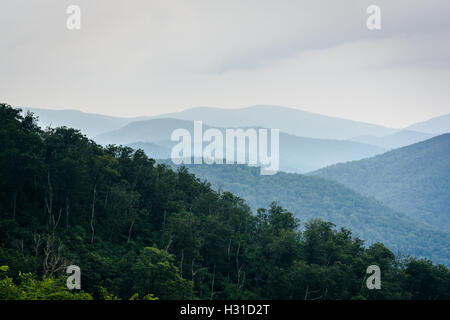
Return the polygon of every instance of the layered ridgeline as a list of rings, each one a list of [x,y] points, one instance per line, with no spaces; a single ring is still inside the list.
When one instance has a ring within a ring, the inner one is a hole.
[[[387,150],[404,146],[428,139],[437,134],[450,131],[449,115],[434,118],[411,126],[403,130],[393,129],[371,124],[321,115],[290,108],[278,106],[259,105],[250,107],[237,109],[226,109],[205,107],[193,108],[180,112],[160,115],[151,117],[145,116],[130,118],[122,118],[82,112],[75,110],[54,110],[34,108],[23,108],[34,112],[39,118],[40,127],[50,126],[54,127],[63,126],[79,129],[90,138],[96,137],[102,143],[108,141],[115,143],[128,144],[142,143],[148,153],[157,157],[167,158],[164,154],[170,154],[171,144],[169,140],[170,133],[163,127],[161,132],[167,133],[157,142],[158,133],[156,129],[146,133],[142,128],[143,121],[129,126],[124,130],[119,129],[134,122],[150,119],[161,119],[160,121],[148,122],[149,126],[159,127],[163,124],[173,127],[166,119],[170,118],[173,124],[178,120],[201,120],[206,124],[217,127],[232,128],[240,127],[245,128],[252,127],[277,128],[282,132],[301,137],[299,143],[287,144],[283,167],[284,171],[300,172],[311,171],[334,163],[355,160],[375,155]],[[133,138],[130,131],[137,133],[142,132]],[[360,143],[358,144],[346,143],[341,140]],[[295,156],[302,152],[301,159]],[[122,132],[126,133],[122,139]],[[152,140],[149,142],[149,133]]]
[[[57,110],[37,108],[23,107],[23,114],[29,111],[36,115],[38,119],[38,125],[43,128],[50,127],[54,127],[52,128],[63,126],[79,130],[90,138],[92,138],[102,133],[117,129],[135,121],[144,120],[150,118],[145,116],[128,118],[122,117],[118,117],[82,112],[78,110]]]
[[[52,126],[52,127],[65,126],[78,129],[91,138],[100,134],[119,129],[129,123],[142,120],[168,118],[183,120],[201,120],[210,125],[220,127],[258,127],[275,128],[287,133],[299,136],[311,138],[349,140],[378,146],[382,148],[389,149],[401,147],[430,138],[435,135],[450,132],[450,115],[439,116],[432,119],[414,124],[402,130],[389,128],[372,124],[321,115],[287,107],[263,105],[249,107],[236,109],[227,109],[208,107],[191,108],[184,111],[150,117],[144,116],[129,118],[117,117],[88,113],[75,110],[56,110],[24,107],[24,111],[31,111],[39,117],[39,125],[43,127]]]
[[[164,165],[157,165],[142,152],[126,147],[111,146],[103,148],[73,129],[61,128],[42,131],[31,116],[21,117],[18,111],[6,105],[0,105],[0,248],[0,299],[110,299],[114,297],[140,299],[355,299],[450,299],[450,271],[427,260],[399,259],[380,243],[367,248],[347,230],[337,230],[332,224],[318,220],[298,223],[292,213],[274,204],[253,214],[243,200],[227,192],[217,192],[183,168],[175,172]],[[73,264],[81,268],[83,293],[68,292],[64,283],[65,267]],[[382,272],[382,290],[369,290],[363,285],[368,265],[379,265]]]
[[[450,133],[450,114],[439,116],[422,122],[416,123],[408,127],[407,130],[410,130],[423,132],[433,134],[439,134]]]
[[[285,171],[305,173],[332,164],[339,162],[355,160],[366,158],[383,152],[386,150],[379,147],[350,141],[326,139],[319,139],[300,137],[280,132],[279,139],[279,150],[280,168]],[[170,141],[172,133],[177,129],[185,129],[190,132],[192,141],[200,139],[194,135],[194,122],[176,119],[167,118],[133,122],[119,129],[95,137],[96,141],[104,145],[111,144],[123,144],[144,149],[149,156],[161,159],[166,159],[170,157],[171,150],[174,145],[179,143]],[[225,128],[215,127],[221,131],[225,140],[226,137]],[[204,131],[211,128],[206,122],[202,126]],[[270,151],[270,131],[268,131],[268,141]],[[249,128],[243,127],[242,130],[251,129],[257,130],[260,128]],[[247,144],[244,152],[248,153],[248,140]],[[210,142],[204,142],[203,147],[207,146]],[[224,151],[226,143],[224,142]]]
[[[371,158],[353,162],[338,164],[321,169],[311,174],[337,181],[353,189],[362,194],[374,197],[393,209],[400,211],[421,222],[429,224],[443,231],[450,232],[450,134],[444,134],[434,138],[382,154]]]
[[[299,136],[323,139],[337,139],[342,140],[364,135],[383,136],[391,134],[398,130],[377,125],[318,114],[281,106],[265,105],[255,105],[255,106],[233,109],[228,109],[208,107],[200,107],[188,109],[180,112],[160,115],[152,118],[173,118],[192,121],[195,120],[201,120],[210,125],[220,127],[260,127],[280,129],[280,131]]]
[[[96,135],[117,129],[134,121],[153,119],[168,118],[191,121],[200,120],[212,126],[219,127],[258,127],[275,128],[287,133],[300,136],[323,139],[349,139],[354,137],[366,135],[379,136],[385,136],[393,133],[398,130],[377,125],[322,115],[291,108],[279,106],[258,105],[250,107],[235,109],[227,109],[208,107],[191,108],[181,112],[166,114],[150,117],[144,116],[133,118],[121,118],[88,113],[72,110],[53,110],[27,107],[22,109],[33,111],[39,118],[39,124],[44,127],[51,124],[53,127],[66,126],[81,130],[91,138],[95,132]]]
[[[332,222],[337,225],[352,229],[355,234],[369,243],[377,241],[384,242],[393,252],[432,258],[434,261],[450,265],[450,234],[442,232],[416,221],[401,213],[393,210],[374,199],[363,196],[341,184],[318,177],[280,172],[274,176],[261,175],[258,168],[241,165],[188,165],[187,168],[197,176],[210,182],[214,188],[231,192],[245,199],[252,208],[267,207],[273,199],[291,212],[303,222],[313,218],[320,218]]]

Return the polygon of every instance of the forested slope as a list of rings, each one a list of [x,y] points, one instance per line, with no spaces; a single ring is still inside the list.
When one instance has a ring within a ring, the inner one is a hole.
[[[17,109],[0,104],[0,299],[109,299],[113,298],[178,299],[198,298],[207,299],[354,299],[377,298],[430,299],[449,298],[450,274],[448,268],[433,265],[429,260],[398,259],[380,242],[367,248],[346,229],[337,230],[332,224],[320,220],[302,221],[302,231],[292,213],[274,204],[253,214],[243,200],[227,192],[217,192],[183,168],[175,171],[148,158],[143,152],[124,147],[111,146],[103,148],[73,129],[61,128],[42,131],[30,114],[22,118]],[[82,292],[67,292],[61,279],[68,264],[79,265],[82,273]],[[362,285],[367,265],[378,264],[382,271],[382,289],[369,291]]]
[[[450,235],[422,224],[410,218],[404,214],[393,210],[374,199],[363,196],[339,183],[318,177],[280,172],[271,176],[260,174],[259,168],[242,165],[188,165],[189,170],[197,176],[210,182],[215,189],[220,189],[231,192],[245,199],[250,206],[255,210],[260,207],[266,207],[275,200],[301,220],[306,221],[313,218],[320,218],[351,229],[357,235],[369,243],[377,241],[381,241],[396,253],[409,254],[431,258],[435,261],[450,265]]]

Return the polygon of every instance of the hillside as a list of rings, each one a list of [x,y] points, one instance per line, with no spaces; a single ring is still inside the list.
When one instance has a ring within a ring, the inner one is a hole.
[[[342,140],[322,139],[317,139],[301,137],[280,132],[280,169],[285,171],[302,173],[307,172],[332,164],[339,162],[355,160],[369,157],[383,152],[386,150],[375,146]],[[157,119],[133,122],[119,129],[98,136],[94,139],[103,145],[110,144],[123,144],[135,146],[138,141],[141,147],[150,155],[161,155],[161,147],[166,150],[171,150],[174,145],[179,142],[170,142],[171,133],[176,129],[183,128],[190,132],[192,139],[194,139],[193,128],[193,121],[189,121],[174,119],[165,119]],[[216,128],[221,131],[225,138],[225,128]],[[202,129],[207,130],[210,126],[204,123]],[[224,155],[225,153],[225,142],[224,144]],[[209,143],[204,143],[204,147]],[[149,142],[153,143],[145,145]]]
[[[188,129],[192,134],[193,130],[193,121],[188,121],[169,118],[160,118],[162,119],[157,119],[138,121],[130,123],[118,129],[103,133],[95,137],[95,141],[103,145],[112,144],[129,144],[139,142],[171,141],[170,140],[171,135],[174,130],[181,128]],[[205,124],[202,126],[206,129],[209,127]]]
[[[444,134],[425,141],[388,152],[371,158],[353,162],[337,164],[317,171],[310,174],[340,182],[362,194],[374,197],[393,209],[403,212],[413,218],[436,227],[444,231],[450,232],[450,134]]]
[[[228,192],[216,192],[184,168],[174,171],[164,165],[158,165],[141,151],[125,147],[110,146],[104,149],[72,128],[59,128],[42,131],[31,116],[22,117],[17,109],[0,104],[0,209],[0,299],[16,300],[23,299],[142,299],[146,300],[163,299],[220,300],[229,299],[339,299],[450,299],[450,271],[447,267],[433,265],[429,260],[397,257],[380,242],[367,247],[347,229],[336,229],[331,223],[320,220],[298,221],[291,212],[275,204],[259,209],[255,216],[244,201]],[[367,277],[366,268],[374,263],[383,270],[383,287],[379,290],[369,290],[360,285]],[[69,291],[64,285],[65,270],[68,265],[77,265],[82,272],[82,290]],[[442,241],[424,232],[427,241]]]
[[[421,122],[412,125],[405,129],[412,130],[434,134],[439,134],[450,133],[450,114],[446,114],[448,115],[444,115],[437,117]]]
[[[173,118],[185,120],[201,120],[212,126],[232,128],[235,127],[260,127],[280,129],[280,131],[299,136],[306,137],[324,139],[349,139],[357,136],[366,135],[382,136],[393,133],[397,130],[394,129],[372,124],[333,117],[323,115],[304,111],[297,109],[279,106],[265,105],[257,105],[249,107],[234,109],[227,109],[208,107],[201,107],[193,108],[180,112],[160,115],[152,118]]]
[[[370,243],[374,241],[382,241],[394,252],[431,257],[435,261],[446,264],[450,264],[450,237],[448,233],[440,232],[415,221],[403,214],[395,211],[375,200],[362,196],[346,187],[340,184],[317,177],[295,174],[289,174],[281,172],[272,176],[261,176],[257,168],[240,165],[190,165],[186,167],[197,176],[210,182],[215,189],[229,191],[245,199],[253,209],[266,206],[275,199],[282,206],[286,208],[302,221],[306,221],[312,218],[320,218],[351,229],[359,237],[366,240]]]

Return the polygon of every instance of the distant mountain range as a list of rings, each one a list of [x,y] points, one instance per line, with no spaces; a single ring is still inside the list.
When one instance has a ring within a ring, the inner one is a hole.
[[[184,128],[192,132],[193,128],[193,121],[188,121],[176,119],[164,118],[162,119],[150,120],[136,121],[119,128],[96,136],[95,141],[103,145],[110,144],[121,144],[125,145],[137,142],[141,142],[170,141],[172,132],[177,129]],[[208,126],[204,124],[204,129],[208,128]]]
[[[199,107],[190,109],[176,113],[163,114],[152,118],[173,118],[185,120],[201,120],[212,126],[224,127],[228,128],[237,127],[250,127],[254,126],[259,127],[280,129],[280,131],[299,136],[323,139],[348,139],[362,135],[367,135],[382,136],[394,133],[396,129],[389,128],[377,125],[321,115],[296,109],[278,106],[264,105],[257,105],[249,107],[237,109],[227,109],[207,107]]]
[[[400,211],[421,222],[429,224],[444,231],[450,232],[450,134],[443,134],[422,142],[401,148],[367,159],[346,163],[340,163],[324,168],[312,173],[314,175],[337,181],[351,188],[364,195],[371,196],[381,201],[393,209]]]
[[[38,122],[41,127],[45,128],[49,126],[54,127],[65,126],[80,130],[91,139],[102,133],[117,129],[132,122],[147,119],[150,117],[135,117],[131,118],[115,117],[98,114],[87,113],[76,110],[57,110],[23,107],[20,108],[25,112],[30,111],[39,117]]]
[[[281,168],[285,171],[303,173],[336,163],[363,159],[382,153],[388,150],[398,148],[431,138],[438,133],[450,131],[450,115],[437,117],[411,126],[403,130],[393,129],[371,124],[331,117],[279,106],[259,105],[240,109],[227,109],[204,107],[193,108],[181,112],[149,117],[122,118],[86,113],[75,110],[52,110],[24,107],[25,111],[33,111],[39,118],[39,124],[44,127],[68,126],[79,129],[89,137],[100,143],[124,144],[142,147],[148,154],[157,158],[167,158],[174,143],[170,141],[171,132],[178,128],[192,128],[192,120],[203,120],[205,127],[212,126],[222,128],[240,128],[253,127],[276,128],[281,130],[280,143]]]
[[[254,209],[268,206],[271,201],[275,201],[292,212],[302,221],[306,221],[312,218],[320,218],[335,223],[337,226],[351,228],[357,236],[370,242],[381,241],[396,253],[408,254],[431,257],[434,261],[450,265],[450,234],[438,231],[389,208],[376,200],[361,195],[341,184],[318,177],[280,172],[272,176],[260,175],[258,168],[241,165],[188,165],[187,168],[198,177],[211,183],[216,190],[229,191],[245,199],[248,204]],[[168,159],[161,162],[174,166]]]
[[[280,166],[281,170],[289,172],[298,172],[302,173],[311,171],[334,163],[355,160],[369,157],[383,152],[386,150],[379,147],[355,142],[340,140],[305,138],[280,132]],[[101,144],[124,144],[142,148],[150,156],[161,159],[160,157],[166,155],[170,155],[170,150],[177,142],[170,141],[171,133],[176,129],[183,128],[191,132],[193,138],[193,121],[188,121],[173,119],[162,118],[135,122],[129,124],[119,129],[98,136],[94,139]],[[225,129],[214,127],[222,131],[225,138]],[[211,128],[207,125],[203,125],[204,130]]]
[[[87,113],[75,110],[56,110],[26,107],[21,109],[33,111],[39,118],[39,124],[45,127],[49,125],[74,127],[90,137],[118,129],[132,122],[150,119],[165,118],[173,118],[183,120],[201,120],[211,126],[232,128],[237,127],[253,127],[276,128],[286,133],[306,137],[314,138],[346,140],[354,139],[356,141],[367,143],[367,141],[360,141],[360,137],[368,136],[381,138],[391,135],[401,130],[372,124],[322,115],[282,106],[258,105],[249,107],[236,109],[228,109],[208,107],[199,107],[188,109],[182,112],[163,114],[155,116],[145,116],[129,118],[116,117]],[[416,136],[421,133],[438,134],[450,132],[450,114],[411,125],[404,130],[411,131],[416,131]]]

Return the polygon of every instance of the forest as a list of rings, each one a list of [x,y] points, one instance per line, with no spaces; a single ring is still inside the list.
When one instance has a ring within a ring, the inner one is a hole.
[[[41,129],[32,113],[22,115],[21,111],[6,104],[0,104],[0,299],[296,299],[307,300],[330,299],[450,299],[450,270],[444,266],[410,256],[397,256],[380,242],[366,246],[364,241],[345,228],[338,228],[330,222],[318,219],[301,221],[274,201],[268,207],[254,210],[242,199],[229,192],[215,191],[207,181],[201,181],[184,166],[174,170],[147,157],[143,151],[116,145],[100,146],[76,130],[64,127]],[[65,268],[74,264],[81,268],[81,290],[68,290],[65,286]],[[375,264],[381,268],[381,290],[368,290],[365,285],[367,267]]]
[[[376,242],[381,242],[397,255],[409,255],[428,258],[434,262],[450,266],[450,234],[421,222],[407,215],[407,211],[394,210],[380,201],[369,196],[362,195],[357,191],[366,188],[367,183],[361,182],[361,187],[353,189],[331,179],[300,174],[280,172],[274,175],[266,176],[260,174],[259,168],[250,166],[237,164],[229,165],[191,165],[185,166],[200,179],[208,181],[214,189],[228,191],[246,200],[247,204],[255,211],[259,208],[267,208],[274,199],[281,206],[291,212],[302,221],[318,218],[334,223],[338,227],[345,227],[350,229],[354,235],[366,241],[366,245]],[[157,160],[157,162],[165,163],[177,168],[171,160]],[[446,197],[437,192],[435,200]],[[439,175],[432,180],[442,180]],[[411,208],[417,202],[411,201]],[[404,186],[405,191],[410,187]],[[442,208],[443,213],[447,210]]]

